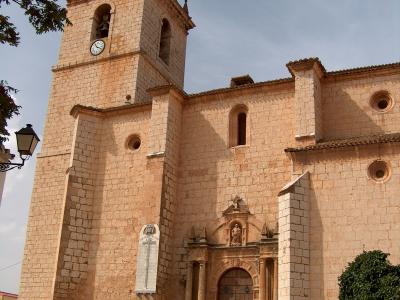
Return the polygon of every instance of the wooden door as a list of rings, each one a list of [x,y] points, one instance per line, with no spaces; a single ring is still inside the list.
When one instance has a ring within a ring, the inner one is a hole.
[[[247,272],[242,269],[235,268],[228,271],[222,276],[219,282],[218,289],[218,300],[253,300],[253,284],[251,276]]]

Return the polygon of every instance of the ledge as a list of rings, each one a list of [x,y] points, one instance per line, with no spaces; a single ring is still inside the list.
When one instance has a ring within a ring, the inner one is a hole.
[[[165,151],[160,151],[162,152],[157,152],[148,154],[146,157],[150,159],[155,158],[161,158],[166,156],[165,153]]]
[[[248,90],[261,87],[268,87],[284,85],[289,84],[294,84],[294,81],[295,82],[293,78],[284,78],[282,79],[273,80],[269,81],[259,82],[252,84],[241,85],[239,86],[233,87],[229,87],[217,89],[207,91],[191,94],[188,95],[189,98],[196,98],[204,96],[217,95],[231,92]]]
[[[293,179],[282,188],[278,194],[278,198],[279,197],[288,193],[290,193],[294,192],[294,188],[295,184],[301,180],[303,178],[307,176],[309,176],[309,172],[307,170],[306,172],[299,176]]]
[[[148,93],[153,97],[154,97],[170,93],[171,92],[172,92],[178,95],[180,98],[185,99],[189,96],[182,90],[175,85],[173,84],[168,84],[166,85],[158,86],[148,89],[147,92]]]
[[[351,147],[358,146],[379,144],[392,143],[396,143],[400,142],[400,133],[394,133],[390,134],[375,135],[358,137],[339,140],[335,140],[331,141],[318,143],[313,145],[309,145],[304,147],[290,148],[286,148],[284,151],[288,153],[305,152],[323,150],[329,149],[330,150],[342,148],[347,147]]]
[[[136,110],[140,108],[151,107],[152,103],[153,102],[147,101],[145,102],[141,102],[137,103],[118,106],[114,107],[106,108],[97,108],[89,106],[77,105],[75,105],[71,110],[69,114],[75,118],[80,114],[85,114],[92,115],[100,117],[102,117],[108,114],[119,113],[127,113],[133,110]]]

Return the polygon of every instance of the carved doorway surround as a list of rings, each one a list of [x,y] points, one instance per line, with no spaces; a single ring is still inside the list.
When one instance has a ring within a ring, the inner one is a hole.
[[[187,245],[188,254],[187,259],[187,266],[185,300],[277,300],[277,287],[278,272],[277,268],[278,244],[278,233],[252,215],[243,199],[235,197],[232,204],[224,211],[221,217],[214,224],[192,229]]]
[[[224,273],[222,277],[220,278],[218,286],[218,300],[253,300],[253,282],[251,277],[249,273],[242,269],[238,268],[233,268]]]

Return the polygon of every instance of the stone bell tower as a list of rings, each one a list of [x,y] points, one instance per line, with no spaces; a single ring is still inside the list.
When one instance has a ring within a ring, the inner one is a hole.
[[[110,292],[102,299],[132,299],[125,286],[133,286],[134,271],[133,258],[137,241],[123,239],[125,252],[115,239],[120,229],[125,228],[123,233],[131,237],[140,225],[135,218],[122,216],[125,211],[105,207],[107,192],[121,197],[120,181],[134,177],[124,173],[124,179],[118,178],[118,172],[112,173],[113,179],[106,176],[111,173],[106,165],[107,154],[112,156],[112,166],[117,166],[120,161],[123,167],[125,156],[117,157],[115,153],[125,153],[124,149],[110,149],[111,141],[116,140],[113,124],[100,115],[99,111],[113,111],[117,108],[148,106],[152,97],[146,90],[157,86],[170,85],[183,89],[187,32],[194,27],[185,5],[181,7],[177,0],[68,0],[68,16],[73,25],[65,27],[57,63],[53,68],[53,79],[42,150],[38,156],[21,277],[20,299],[100,299],[104,291]],[[90,115],[70,117],[71,108],[79,106],[95,108]],[[135,203],[132,199],[140,192],[132,180],[124,190],[126,194],[132,193],[132,198],[124,195],[128,205]],[[149,116],[148,112],[142,112],[144,130]],[[118,188],[117,192],[110,192],[104,187],[108,184]],[[96,286],[104,287],[101,291],[94,292]],[[114,247],[105,249],[103,242]],[[102,267],[108,270],[107,275],[103,275]],[[110,233],[110,237],[103,237],[103,232]],[[102,250],[111,257],[102,257]],[[127,119],[126,126],[134,126]],[[106,230],[101,224],[111,225]],[[116,224],[125,220],[121,227]]]

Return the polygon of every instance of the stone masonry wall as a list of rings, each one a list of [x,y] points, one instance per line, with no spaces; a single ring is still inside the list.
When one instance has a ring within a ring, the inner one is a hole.
[[[102,58],[112,55],[114,56],[139,50],[140,36],[142,30],[143,10],[143,1],[128,1],[124,0],[108,1],[96,0],[85,2],[71,0],[68,6],[68,17],[73,25],[71,26],[66,26],[64,31],[57,65],[62,66],[66,66],[86,62],[95,62]],[[112,8],[112,15],[110,23],[110,28],[109,37],[105,39],[106,47],[104,53],[99,56],[91,56],[89,49],[92,42],[91,38],[91,34],[94,14],[97,8],[104,3],[110,4]]]
[[[400,126],[400,107],[397,100],[400,99],[400,74],[386,74],[388,75],[370,76],[364,76],[360,78],[350,78],[340,81],[329,81],[324,84],[322,88],[323,104],[323,116],[324,136],[326,140],[340,139],[357,136],[363,136],[377,134],[399,132]],[[375,111],[370,105],[370,99],[374,93],[383,90],[388,91],[395,102],[395,104],[392,109],[385,113]]]
[[[143,29],[151,22],[143,17],[144,1],[133,1],[119,0],[111,2],[92,1],[84,2],[71,0],[68,5],[68,15],[74,26],[67,26],[63,35],[58,64],[54,68],[53,81],[41,153],[39,158],[31,207],[23,267],[21,278],[21,298],[30,296],[36,299],[49,299],[53,289],[56,272],[58,250],[63,221],[67,185],[65,175],[70,164],[71,147],[74,136],[74,121],[69,114],[72,107],[77,104],[102,108],[125,105],[127,95],[131,95],[132,101],[149,99],[145,91],[148,87],[166,83],[166,77],[174,75],[177,83],[183,84],[183,73],[185,54],[186,35],[182,35],[182,29],[174,38],[176,45],[171,53],[181,55],[173,64],[173,71],[165,67],[161,73],[156,70],[159,66],[156,62],[143,63],[139,73],[139,59],[144,60],[140,45],[149,35],[141,36]],[[98,224],[111,217],[105,212],[98,212],[110,204],[118,213],[133,205],[127,203],[114,206],[107,201],[111,190],[118,195],[114,188],[128,185],[119,176],[142,174],[144,169],[134,170],[124,165],[121,170],[114,173],[116,165],[109,161],[100,161],[112,155],[125,158],[126,153],[120,154],[121,149],[104,139],[102,148],[111,151],[103,154],[98,162],[99,172],[103,175],[96,184],[93,227],[93,249],[89,258],[88,284],[101,287],[94,292],[102,293],[114,280],[105,281],[110,277],[97,276],[95,269],[102,270],[102,259],[107,256],[101,247],[104,241],[103,229],[107,232],[111,229]],[[112,8],[112,15],[109,36],[106,40],[106,48],[100,56],[93,57],[89,52],[93,15],[97,7],[104,3],[109,3]],[[143,221],[143,216],[128,216],[124,213],[120,213],[123,217],[120,222],[131,232],[133,224],[128,222]],[[129,247],[123,242],[124,256],[135,255],[133,243],[129,238]],[[109,130],[114,130],[114,124],[110,123],[110,128],[104,132],[113,142],[115,138],[122,138],[124,146],[127,136],[121,137],[115,133],[109,134]],[[132,190],[141,190],[141,178],[133,180],[139,185],[126,190],[132,196]],[[80,183],[76,176],[70,173],[69,182],[70,187]],[[149,4],[150,12],[153,4],[161,14],[161,4],[146,0]],[[142,201],[138,201],[138,207],[144,210],[149,206]],[[124,293],[130,293],[125,283],[120,287]],[[114,251],[117,247],[104,242],[110,250],[104,251]],[[132,290],[132,276],[122,272],[127,277]],[[158,40],[147,43],[157,49]],[[110,287],[109,291],[113,291],[119,284]],[[126,131],[130,121],[125,125],[121,125]],[[173,29],[178,26],[172,21]],[[150,65],[152,72],[146,70]],[[112,185],[106,180],[111,178]],[[143,156],[140,162],[145,161]]]
[[[182,132],[180,146],[180,158],[178,178],[179,182],[176,215],[179,225],[174,226],[174,275],[171,279],[174,295],[169,299],[183,299],[185,286],[181,282],[187,272],[185,241],[190,237],[192,225],[198,228],[207,227],[208,241],[215,244],[227,242],[216,239],[212,234],[218,225],[218,220],[224,211],[232,204],[231,200],[237,195],[245,199],[251,213],[261,222],[267,222],[271,228],[275,228],[278,212],[276,196],[284,184],[290,180],[291,168],[290,161],[282,150],[287,145],[294,144],[293,107],[293,93],[290,89],[294,85],[285,85],[278,88],[253,89],[249,91],[240,91],[227,94],[191,99],[184,105],[182,115]],[[229,148],[229,113],[238,103],[248,106],[248,123],[249,130],[248,145]],[[248,242],[256,242],[252,237]],[[259,233],[251,233],[258,237]]]
[[[313,152],[308,155],[296,155],[296,171],[309,170],[311,175],[310,192],[310,293],[312,300],[317,299],[333,300],[338,298],[338,278],[345,268],[356,256],[364,251],[378,249],[391,254],[389,258],[393,264],[400,264],[400,251],[398,246],[400,242],[400,203],[398,199],[400,178],[400,152],[398,144],[388,145],[367,146],[356,148],[350,148],[328,152]],[[376,182],[369,178],[367,169],[370,164],[378,158],[389,163],[391,170],[391,175],[389,180],[383,183]]]
[[[164,74],[168,75],[170,83],[175,84],[178,88],[183,88],[186,54],[187,30],[181,20],[177,18],[177,13],[173,10],[169,4],[170,0],[166,1],[162,0],[144,0],[143,17],[144,23],[141,35],[140,46],[147,54],[155,66],[155,70]],[[161,35],[162,20],[167,19],[171,27],[171,39],[170,58],[168,66],[159,56],[159,47]],[[141,75],[146,76],[148,72],[142,72]]]
[[[65,196],[63,187],[65,186],[66,174],[69,165],[68,154],[62,154],[58,155],[44,156],[39,155],[37,161],[36,174],[29,214],[28,225],[22,267],[20,284],[19,299],[52,299],[58,255],[60,227],[63,213]]]
[[[78,104],[102,108],[124,105],[126,100],[125,98],[127,94],[134,95],[136,78],[135,73],[132,74],[132,70],[135,70],[137,64],[136,57],[125,57],[106,62],[100,62],[96,64],[67,69],[54,72],[52,90],[49,102],[42,152],[46,153],[63,152],[70,151],[73,137],[74,120],[70,115],[70,111],[74,105]]]
[[[310,199],[309,186],[309,174],[308,172],[295,179],[283,188],[279,195],[279,249],[278,268],[279,272],[278,279],[278,283],[279,291],[278,296],[279,300],[302,300],[309,299],[310,293],[310,267],[309,263],[310,259],[309,228],[309,203]]]
[[[136,299],[134,294],[135,284],[136,260],[140,230],[143,224],[157,223],[158,209],[158,204],[147,192],[144,182],[154,180],[155,182],[150,191],[157,193],[160,189],[157,178],[161,176],[158,171],[160,169],[158,164],[147,160],[146,155],[150,152],[149,143],[149,136],[150,106],[127,114],[122,113],[105,117],[102,121],[103,130],[101,135],[100,156],[97,162],[97,176],[93,209],[92,227],[88,261],[88,277],[85,285],[78,291],[77,300],[90,299],[89,295],[95,299]],[[131,149],[126,145],[132,135],[139,135],[142,144],[138,150]],[[147,170],[151,170],[150,175]]]

